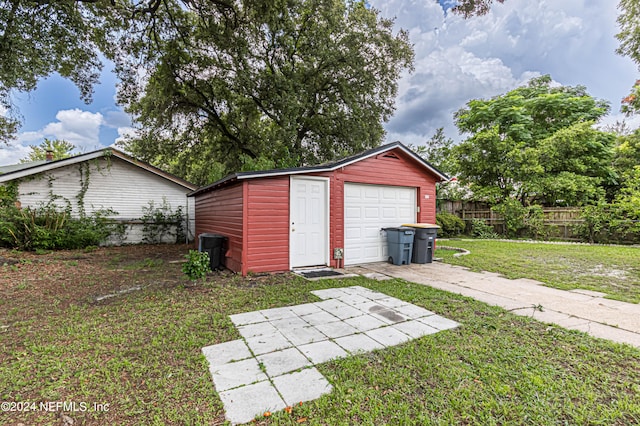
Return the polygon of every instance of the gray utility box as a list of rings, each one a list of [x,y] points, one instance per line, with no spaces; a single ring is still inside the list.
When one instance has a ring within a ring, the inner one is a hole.
[[[212,270],[222,269],[224,261],[225,251],[225,244],[228,238],[222,235],[207,233],[199,234],[199,243],[198,250],[201,252],[206,252],[209,254],[211,271]]]
[[[403,227],[397,227],[393,228],[382,228],[387,232],[388,250],[388,260],[395,265],[407,265],[411,263],[414,237],[415,230],[413,228]]]

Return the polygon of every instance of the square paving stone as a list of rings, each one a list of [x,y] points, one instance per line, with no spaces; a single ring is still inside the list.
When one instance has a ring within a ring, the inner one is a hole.
[[[339,296],[344,296],[345,294],[341,289],[335,288],[330,288],[332,289],[327,289],[317,290],[311,291],[311,293],[323,300],[331,299],[341,297]]]
[[[354,295],[360,294],[364,292],[370,292],[371,290],[361,286],[351,286],[349,287],[345,287],[341,288],[342,291],[347,294]]]
[[[255,311],[251,312],[244,313],[231,315],[230,318],[234,325],[238,326],[256,323],[263,322],[267,320],[259,311]]]
[[[382,327],[388,324],[370,315],[364,315],[352,318],[344,320],[345,323],[352,326],[358,330],[358,331],[363,332]]]
[[[316,368],[309,368],[302,371],[284,375],[273,378],[273,383],[282,396],[287,405],[292,406],[301,402],[314,400],[325,394],[332,392],[332,387],[329,383]]]
[[[276,320],[269,322],[280,331],[309,326],[309,324],[297,315],[293,317]]]
[[[379,305],[377,309],[375,307],[371,309],[371,313],[378,319],[388,324],[393,324],[405,321],[408,319],[401,315],[396,311],[392,308],[386,307]]]
[[[438,315],[433,315],[419,319],[419,321],[423,323],[439,330],[445,330],[455,328],[461,325],[455,321],[448,319]]]
[[[306,304],[298,305],[290,307],[290,310],[300,317],[316,313],[323,311],[312,303],[308,303]]]
[[[269,321],[265,322],[250,324],[238,327],[239,333],[246,339],[258,336],[275,334],[278,331]]]
[[[350,306],[346,304],[337,299],[328,299],[321,302],[316,302],[315,305],[320,308],[332,314],[335,310],[347,307],[349,307]]]
[[[219,393],[224,406],[226,419],[233,424],[246,423],[267,411],[278,411],[283,409],[287,406],[269,380]]]
[[[218,366],[210,366],[210,370],[216,390],[220,392],[261,381],[267,380],[267,377],[260,368],[258,362],[254,357],[246,360],[225,364]]]
[[[316,328],[317,329],[329,338],[336,338],[352,334],[358,333],[358,330],[354,327],[342,321],[337,321],[339,322],[334,322],[325,324],[317,325]]]
[[[379,304],[375,301],[373,301],[369,300],[369,301],[362,303],[361,303],[354,305],[354,309],[355,308],[363,312],[363,313],[370,314],[373,308],[373,310],[383,308],[388,308],[384,306]]]
[[[246,339],[246,343],[256,356],[258,355],[295,346],[280,333],[276,332],[275,334],[258,336]]]
[[[353,306],[359,304],[370,302],[370,299],[368,299],[364,297],[357,294],[345,294],[337,299],[349,305]]]
[[[341,320],[333,315],[323,310],[320,311],[320,312],[304,316],[303,319],[311,325],[318,325],[333,322]]]
[[[385,348],[382,344],[364,334],[357,334],[334,339],[335,344],[336,343],[344,349],[353,354],[372,351],[376,349]]]
[[[373,300],[388,298],[389,296],[385,294],[367,289],[363,290],[365,291],[360,291],[358,294],[368,299]]]
[[[365,334],[383,345],[388,347],[397,345],[411,340],[411,337],[404,333],[394,328],[389,326],[368,331]]]
[[[343,307],[339,306],[329,312],[337,317],[341,319],[345,319],[354,317],[362,315],[362,311],[359,310],[354,307],[347,305]]]
[[[219,366],[234,361],[246,359],[252,356],[251,352],[243,340],[235,340],[202,348],[203,354],[211,366]]]
[[[414,338],[419,338],[431,334],[437,333],[439,330],[436,329],[419,321],[415,320],[408,321],[396,324],[390,326]]]
[[[325,340],[328,338],[313,326],[309,326],[307,327],[297,328],[295,329],[283,330],[282,333],[293,345],[297,346],[309,343]]]
[[[384,306],[391,308],[394,308],[402,306],[408,305],[408,303],[402,300],[392,297],[387,297],[380,299],[376,300],[377,303]]]
[[[272,377],[277,376],[297,370],[311,365],[310,361],[296,348],[290,348],[280,351],[272,352],[267,354],[261,355],[257,357],[258,361],[263,364],[264,367],[268,376]]]
[[[298,346],[298,349],[315,364],[319,364],[325,362],[335,359],[345,357],[349,355],[345,350],[332,341],[327,340]]]
[[[285,307],[281,308],[275,308],[258,311],[263,315],[269,320],[276,320],[285,318],[289,318],[297,315],[289,309],[291,308]]]
[[[416,319],[428,316],[435,315],[435,313],[428,310],[424,308],[411,304],[397,307],[395,307],[394,310],[399,313],[411,319]]]

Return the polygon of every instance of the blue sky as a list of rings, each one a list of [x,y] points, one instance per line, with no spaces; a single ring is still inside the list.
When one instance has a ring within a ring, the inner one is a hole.
[[[395,114],[385,126],[388,141],[399,140],[406,143],[421,144],[432,135],[438,127],[444,127],[446,135],[460,141],[465,135],[459,135],[453,123],[453,113],[473,98],[488,98],[508,91],[539,75],[550,74],[555,81],[564,85],[584,85],[592,95],[610,101],[612,111],[602,124],[609,124],[624,118],[619,112],[620,99],[624,97],[640,74],[637,67],[630,59],[616,55],[617,9],[615,0],[507,0],[503,5],[495,4],[488,15],[465,20],[444,10],[453,0],[369,0],[370,4],[381,11],[382,16],[396,19],[396,27],[408,30],[416,53],[414,73],[405,73],[400,82]],[[107,63],[90,105],[84,105],[74,84],[55,76],[41,82],[34,93],[17,95],[14,99],[24,120],[18,139],[7,146],[0,147],[0,165],[16,163],[29,152],[28,145],[41,143],[44,137],[65,139],[75,144],[82,153],[111,145],[121,136],[131,131],[129,118],[115,102],[116,80]],[[640,127],[640,116],[626,121],[633,128]]]

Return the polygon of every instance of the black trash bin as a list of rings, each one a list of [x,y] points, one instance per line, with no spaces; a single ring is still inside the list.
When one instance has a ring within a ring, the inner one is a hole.
[[[225,246],[227,239],[225,236],[216,234],[207,233],[199,234],[199,243],[198,250],[202,252],[206,252],[209,254],[211,270],[215,270],[220,269],[224,266]]]
[[[433,253],[435,249],[435,243],[437,236],[438,225],[426,224],[404,224],[403,226],[414,228],[415,232],[413,244],[413,250],[411,262],[418,264],[432,263],[433,259]]]
[[[382,228],[387,232],[388,252],[388,260],[395,265],[407,265],[411,263],[414,235],[415,230],[408,227],[393,227],[391,228]]]

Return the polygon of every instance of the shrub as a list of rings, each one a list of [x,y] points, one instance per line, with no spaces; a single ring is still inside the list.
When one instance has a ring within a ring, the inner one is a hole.
[[[184,226],[185,219],[182,209],[180,205],[174,213],[173,209],[164,197],[162,204],[156,207],[152,199],[147,207],[142,207],[143,215],[140,219],[143,221],[143,241],[149,243],[161,243],[166,235],[175,236],[175,242],[181,242],[185,239]]]
[[[210,260],[208,252],[202,252],[195,250],[189,250],[189,253],[185,257],[188,261],[182,265],[182,271],[190,280],[194,281],[201,278],[205,278],[207,273],[210,269]]]
[[[0,244],[6,247],[28,250],[75,249],[99,244],[105,241],[114,230],[112,222],[107,217],[118,213],[111,210],[102,210],[77,218],[72,218],[70,205],[63,209],[50,202],[36,207],[18,208],[14,206],[4,207],[0,212]]]
[[[446,212],[443,212],[436,214],[436,222],[440,227],[439,233],[444,237],[448,237],[455,236],[459,235],[464,232],[465,228],[465,224],[463,220],[457,216],[453,214]]]
[[[545,230],[544,225],[544,216],[542,207],[538,205],[524,206],[516,199],[508,199],[490,209],[500,215],[504,221],[505,233],[510,237],[516,237],[524,235],[530,236],[536,238],[542,236]]]
[[[495,232],[493,228],[481,219],[473,218],[471,224],[471,232],[472,236],[476,238],[487,239],[493,239],[501,237]]]

